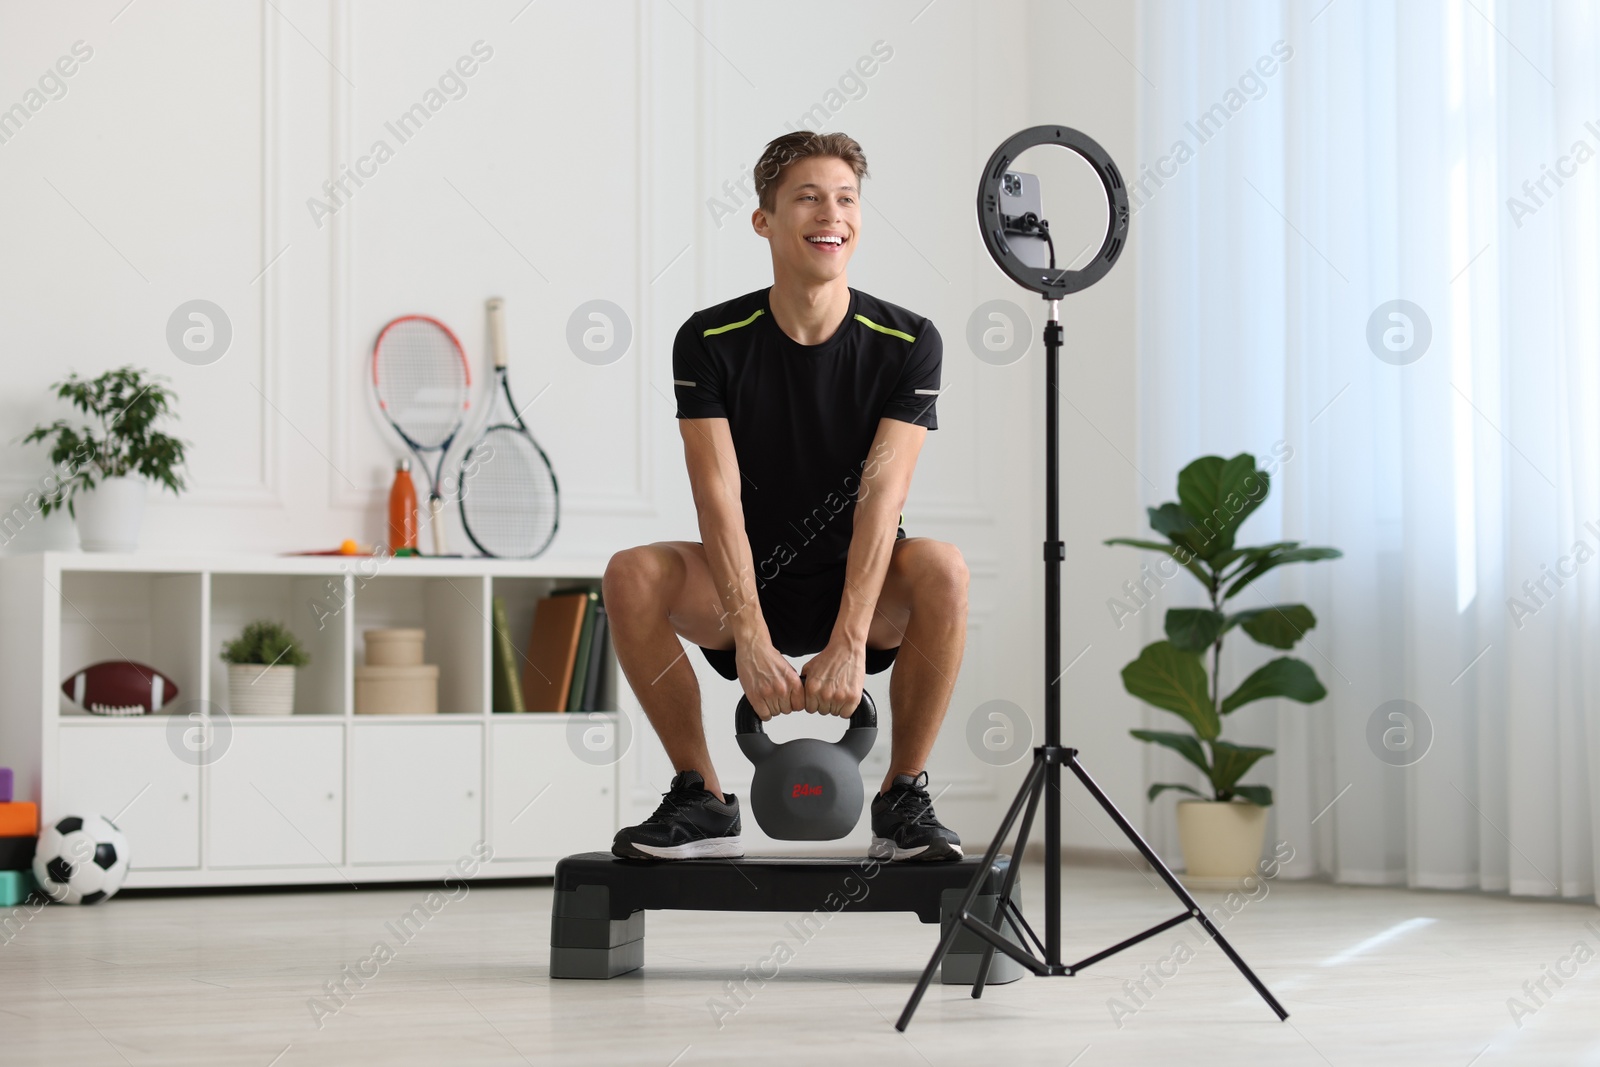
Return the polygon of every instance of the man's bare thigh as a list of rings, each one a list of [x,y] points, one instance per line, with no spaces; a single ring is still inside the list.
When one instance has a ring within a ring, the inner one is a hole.
[[[921,545],[933,539],[924,537],[898,538],[894,543],[891,558],[869,627],[867,645],[872,648],[896,648],[902,643],[905,630],[909,623],[912,594],[914,590],[914,576],[905,563],[916,554]]]
[[[704,546],[701,542],[666,541],[653,543],[652,547],[671,551],[678,559],[684,577],[668,610],[668,621],[683,638],[707,649],[733,649],[732,629],[727,624],[726,613],[707,559]],[[907,548],[915,552],[915,542],[928,540],[924,538],[897,539],[893,547],[890,567],[870,625],[867,643],[872,648],[891,648],[900,645],[909,616],[910,579],[897,564]]]
[[[705,648],[726,650],[734,647],[732,631],[724,617],[726,612],[707,560],[704,544],[698,542],[678,541],[653,542],[652,547],[669,550],[678,557],[682,569],[683,579],[668,609],[668,620],[677,632],[688,641]]]

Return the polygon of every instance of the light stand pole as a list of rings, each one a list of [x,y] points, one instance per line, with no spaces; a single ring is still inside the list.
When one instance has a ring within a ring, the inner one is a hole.
[[[1045,683],[1045,752],[1060,748],[1061,622],[1061,565],[1065,556],[1059,530],[1059,353],[1064,335],[1059,320],[1060,299],[1049,298],[1049,316],[1043,331],[1046,357],[1046,521],[1044,548]],[[1052,799],[1045,807],[1045,893],[1046,962],[1053,966],[1060,963],[1060,854],[1061,824],[1059,763],[1046,761],[1044,772],[1046,795]],[[986,977],[992,952],[986,952],[979,972]],[[1015,861],[1022,862],[1025,841],[1019,841]]]
[[[996,949],[1040,977],[1071,976],[1108,957],[1191,919],[1201,925],[1282,1021],[1288,1014],[1223,936],[1198,903],[1078,761],[1078,750],[1061,745],[1060,719],[1061,567],[1065,555],[1059,528],[1059,356],[1063,337],[1059,314],[1061,297],[1092,285],[1107,273],[1125,244],[1129,215],[1126,191],[1117,168],[1103,148],[1086,135],[1066,127],[1042,126],[1023,130],[999,146],[985,167],[978,198],[979,223],[987,249],[1005,274],[1049,301],[1049,317],[1043,332],[1046,361],[1046,524],[1044,544],[1045,736],[961,903],[895,1025],[904,1032],[945,956],[963,929],[987,942],[972,988],[973,998],[981,996]],[[1061,962],[1060,867],[1061,815],[1061,767],[1067,766],[1181,901],[1184,911],[1108,948],[1068,965]],[[1035,235],[1050,241],[1048,223],[1034,215],[1008,216],[1001,211],[1001,188],[1012,162],[1024,150],[1042,144],[1060,145],[1081,155],[1103,182],[1109,209],[1109,227],[1100,251],[1082,271],[1056,270],[1052,242],[1048,269],[1026,264],[1015,254],[1006,236]],[[1016,877],[1041,796],[1045,797],[1045,938],[1042,944],[1012,897]],[[971,912],[981,887],[1015,824],[1016,844],[991,921],[980,920]],[[1005,938],[1001,929],[1008,924],[1024,932],[1040,955]]]

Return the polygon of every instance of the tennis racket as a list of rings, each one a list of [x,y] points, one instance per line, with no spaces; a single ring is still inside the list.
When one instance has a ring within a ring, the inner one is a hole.
[[[513,398],[508,379],[503,302],[499,297],[487,301],[489,337],[497,381],[492,391],[494,404],[481,437],[463,455],[459,481],[459,506],[463,525],[473,544],[488,557],[531,558],[541,554],[553,539],[559,521],[559,493],[557,480],[548,459],[527,428]]]
[[[381,411],[426,472],[428,466],[426,453],[438,452],[429,486],[428,500],[435,555],[447,554],[442,518],[441,470],[470,404],[470,369],[459,341],[446,325],[428,316],[408,315],[394,319],[383,328],[374,344],[372,368],[373,388]]]

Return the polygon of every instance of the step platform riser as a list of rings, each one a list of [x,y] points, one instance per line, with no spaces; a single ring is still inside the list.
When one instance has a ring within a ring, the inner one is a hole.
[[[775,857],[647,863],[617,859],[604,852],[563,858],[557,865],[552,913],[550,974],[551,978],[605,980],[640,969],[644,961],[644,912],[650,910],[770,911],[911,911],[925,923],[940,922],[941,935],[947,931],[978,868],[978,859],[936,864],[890,863],[860,858]],[[974,981],[986,943],[965,929],[958,933],[941,969],[941,983],[969,985]],[[982,921],[991,921],[1010,858],[1002,855],[986,875],[971,913]],[[1025,969],[1004,954],[995,953],[987,982],[1002,985],[1022,977]],[[1023,944],[1021,934],[1008,919],[1003,932],[1013,943]]]

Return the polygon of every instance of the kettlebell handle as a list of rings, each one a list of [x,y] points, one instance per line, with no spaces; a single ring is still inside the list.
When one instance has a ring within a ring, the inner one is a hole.
[[[764,725],[746,696],[741,696],[735,711],[735,735],[765,734]],[[864,729],[876,729],[877,719],[875,704],[867,692],[863,690],[860,704],[850,718],[847,732]]]

